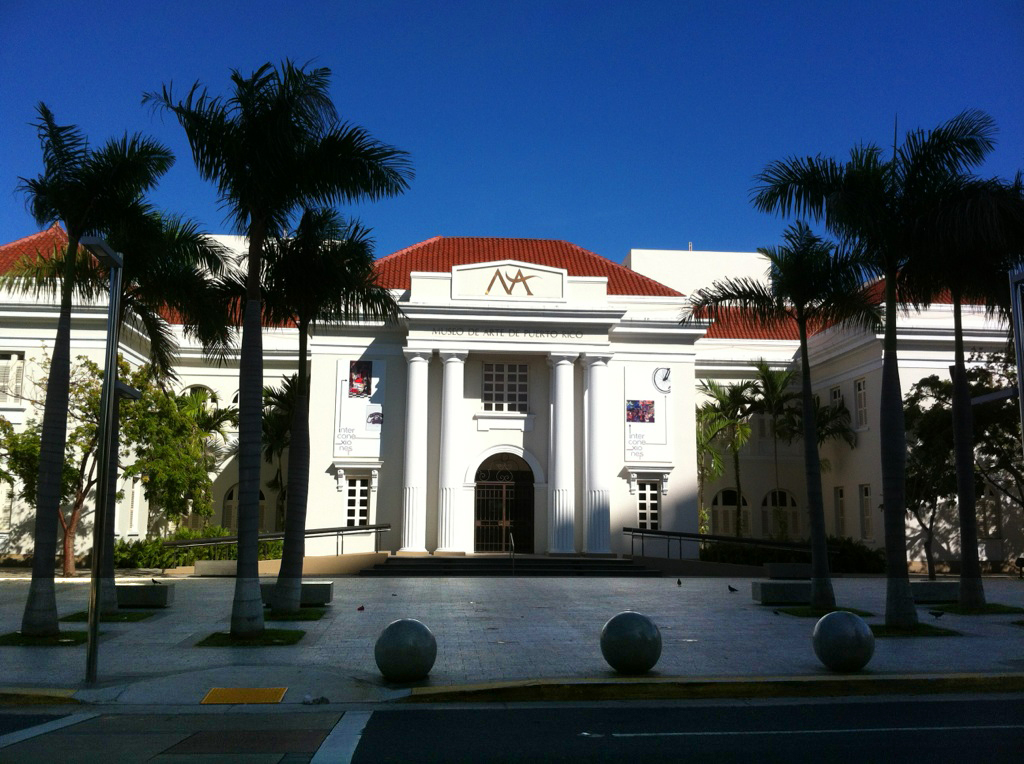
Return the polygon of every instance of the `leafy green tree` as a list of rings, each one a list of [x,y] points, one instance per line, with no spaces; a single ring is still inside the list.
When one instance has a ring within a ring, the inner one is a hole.
[[[870,144],[854,147],[846,163],[820,156],[773,161],[758,175],[753,200],[759,211],[804,215],[824,222],[829,231],[861,252],[868,271],[882,278],[885,305],[880,423],[880,446],[887,568],[886,624],[891,627],[911,627],[917,624],[917,614],[908,576],[905,510],[905,429],[897,352],[897,311],[901,306],[920,303],[931,284],[922,285],[909,279],[907,266],[916,258],[929,256],[920,247],[921,227],[939,202],[946,180],[981,162],[993,146],[994,122],[981,111],[966,111],[930,131],[916,130],[909,132],[901,145],[894,146],[892,159],[885,160],[881,148]]]
[[[364,129],[340,122],[329,94],[329,69],[307,68],[285,61],[279,68],[267,63],[247,77],[233,70],[231,98],[212,97],[197,82],[182,101],[175,98],[169,85],[143,99],[175,115],[186,133],[200,176],[214,183],[236,229],[248,238],[248,252],[239,380],[239,556],[230,632],[236,636],[255,636],[263,631],[263,611],[257,563],[263,365],[261,332],[263,255],[266,237],[285,233],[297,210],[310,206],[379,198],[404,192],[412,176],[407,153],[372,139]]]
[[[111,141],[95,150],[78,127],[58,125],[51,111],[40,102],[36,126],[43,153],[43,172],[35,178],[21,178],[19,188],[27,196],[29,209],[40,226],[62,223],[68,238],[67,253],[60,279],[60,308],[42,425],[34,540],[33,573],[20,630],[27,635],[50,636],[59,633],[54,583],[57,529],[61,499],[61,482],[66,446],[71,359],[70,354],[71,312],[81,258],[77,257],[81,236],[104,234],[139,203],[142,194],[152,188],[173,162],[173,154],[164,146],[138,134]]]
[[[835,324],[874,326],[878,315],[861,287],[857,260],[837,255],[834,246],[815,235],[805,223],[799,222],[785,230],[783,246],[758,250],[769,259],[768,284],[750,278],[716,282],[709,288],[699,290],[690,298],[694,317],[718,318],[725,309],[738,309],[766,326],[796,325],[799,339],[805,477],[807,490],[812,558],[812,606],[822,608],[834,607],[835,601],[828,565],[828,554],[811,374],[807,340],[811,330]]]
[[[972,414],[965,361],[962,308],[964,302],[984,305],[988,314],[1010,315],[1009,295],[1004,282],[1007,273],[1019,268],[1024,257],[1024,182],[1020,176],[1011,184],[998,179],[983,179],[953,174],[943,185],[939,204],[922,226],[921,248],[927,254],[908,265],[908,278],[933,285],[924,295],[929,298],[947,288],[952,301],[954,315],[953,428],[952,435],[956,453],[957,513],[960,528],[962,564],[960,578],[959,601],[964,608],[981,609],[986,604],[979,560],[972,430]]]
[[[709,398],[701,407],[706,409],[705,416],[717,419],[721,426],[718,436],[732,456],[736,490],[735,536],[739,538],[742,534],[742,509],[743,497],[741,489],[739,453],[751,435],[750,419],[752,403],[753,382],[749,381],[739,381],[725,386],[712,380],[707,380],[701,383],[699,391]]]
[[[917,382],[905,398],[908,453],[907,489],[909,513],[917,519],[922,531],[922,541],[930,577],[934,577],[934,546],[940,543],[952,551],[959,523],[952,516],[952,508],[958,501],[960,489],[957,473],[953,431],[958,425],[952,415],[956,393],[954,382],[932,375]],[[996,502],[1008,512],[1016,508],[1018,518],[1024,505],[1024,460],[1021,455],[1019,409],[1013,401],[991,401],[973,406],[971,442],[972,492],[982,494],[989,488],[996,494]],[[976,356],[967,371],[968,399],[1016,386],[1013,366],[1003,354]],[[1014,520],[1002,517],[1002,527],[1014,526]],[[966,542],[961,530],[958,547],[962,548]]]

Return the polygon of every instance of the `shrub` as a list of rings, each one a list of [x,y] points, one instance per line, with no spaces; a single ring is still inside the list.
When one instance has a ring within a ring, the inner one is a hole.
[[[163,544],[165,540],[183,540],[224,537],[234,535],[231,530],[218,526],[208,526],[198,530],[179,528],[166,539],[155,538],[127,541],[120,539],[115,543],[115,568],[168,568],[194,565],[196,560],[237,560],[237,544],[196,547],[168,547]],[[283,541],[270,541],[259,543],[259,559],[280,559],[283,551]]]
[[[706,542],[701,546],[700,559],[704,561],[749,565],[760,565],[770,562],[788,562],[807,563],[811,561],[809,551],[788,550],[725,542]],[[830,571],[834,573],[855,574],[885,573],[885,559],[884,550],[870,548],[861,542],[847,537],[843,538],[828,537]]]

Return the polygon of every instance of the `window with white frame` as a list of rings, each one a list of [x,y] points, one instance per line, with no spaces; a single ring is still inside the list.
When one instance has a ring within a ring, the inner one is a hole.
[[[838,537],[846,537],[846,532],[844,486],[835,486],[833,491],[835,526],[835,535]]]
[[[736,529],[736,500],[737,492],[733,489],[724,489],[713,497],[711,517],[712,534],[725,535],[735,535]],[[745,498],[743,497],[741,513],[741,535],[749,535],[750,529],[750,511]]]
[[[346,484],[344,494],[344,525],[348,527],[364,526],[369,524],[370,492],[370,478],[346,478]]]
[[[10,485],[5,482],[0,481],[0,532],[9,532],[12,526],[15,491]]]
[[[762,522],[765,530],[770,529],[770,535],[774,538],[784,539],[800,537],[800,525],[799,512],[795,498],[790,492],[781,489],[768,492],[762,502]],[[764,522],[767,516],[770,520],[770,524]]]
[[[484,363],[482,399],[484,411],[528,413],[528,364]]]
[[[0,404],[17,404],[21,402],[21,398],[24,368],[24,361],[23,354],[11,352],[0,352]]]
[[[829,401],[832,406],[843,405],[843,400],[842,391],[840,386],[837,385],[830,388],[829,395]]]
[[[660,512],[661,480],[637,480],[638,526],[641,529],[659,530]]]
[[[981,496],[977,500],[977,534],[979,539],[997,539],[1002,538],[1002,518],[1000,496],[992,485],[986,484]]]
[[[855,415],[855,427],[860,428],[866,427],[868,422],[867,413],[868,415],[867,402],[866,379],[860,378],[855,381],[855,402],[856,406]]]
[[[237,532],[238,528],[238,484],[231,487],[225,495],[222,510],[222,526],[231,530]],[[259,495],[259,532],[267,531],[266,524],[266,503],[264,491],[260,490]]]
[[[858,489],[859,497],[859,509],[862,539],[873,539],[871,504],[871,488],[870,484],[861,484]]]

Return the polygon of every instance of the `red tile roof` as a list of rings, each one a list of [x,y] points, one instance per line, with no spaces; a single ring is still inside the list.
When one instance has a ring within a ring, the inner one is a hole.
[[[722,308],[719,313],[719,318],[711,324],[705,336],[709,339],[736,339],[798,341],[798,330],[795,322],[765,326],[746,315],[739,308]]]
[[[550,267],[564,268],[570,276],[608,277],[608,294],[619,295],[679,297],[681,293],[585,249],[564,241],[534,239],[462,237],[435,237],[379,259],[376,264],[379,285],[392,289],[407,289],[410,285],[409,272],[449,272],[453,266],[482,262],[506,260],[517,260]]]
[[[50,255],[55,248],[62,249],[67,246],[67,234],[59,224],[55,224],[48,229],[0,246],[0,273],[6,273],[22,256],[39,254],[46,256]]]

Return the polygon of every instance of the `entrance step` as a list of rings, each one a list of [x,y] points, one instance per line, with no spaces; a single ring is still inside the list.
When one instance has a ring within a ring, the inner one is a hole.
[[[507,555],[493,556],[440,557],[390,557],[383,563],[360,571],[360,576],[393,577],[467,577],[471,576],[576,577],[661,577],[661,571],[646,568],[629,560],[607,558],[521,556],[515,558],[515,565]]]

